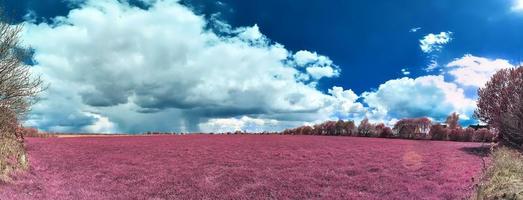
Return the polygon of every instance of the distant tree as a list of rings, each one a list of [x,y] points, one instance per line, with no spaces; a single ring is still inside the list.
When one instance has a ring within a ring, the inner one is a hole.
[[[462,140],[464,133],[463,129],[459,128],[455,128],[457,129],[449,129],[449,139],[452,141],[462,141]]]
[[[374,125],[367,119],[362,120],[357,128],[353,121],[345,121],[341,120],[335,121],[329,121],[311,126],[306,125],[291,129],[284,130],[281,134],[288,135],[324,135],[347,136],[354,136],[377,137],[387,138],[396,137],[408,139],[422,139],[443,140],[447,140],[468,142],[472,141],[481,142],[488,142],[493,141],[495,134],[494,132],[487,129],[481,129],[476,131],[472,128],[463,129],[458,126],[458,128],[450,129],[446,125],[436,124],[432,124],[431,120],[427,118],[400,119],[394,126],[394,131],[389,127],[382,123]],[[457,115],[451,118],[457,119]],[[265,132],[261,134],[273,134]],[[241,132],[237,132],[236,134],[241,134]]]
[[[334,135],[336,131],[336,121],[328,121],[324,123],[323,122],[322,127],[323,131],[322,132],[323,134],[321,135]]]
[[[291,129],[292,133],[291,131],[291,135],[303,135],[302,128],[303,130],[303,126],[301,126],[294,129]]]
[[[344,127],[344,121],[342,120],[338,120],[335,125],[335,130],[334,135],[338,136],[343,135],[344,135],[345,130]]]
[[[324,135],[326,131],[325,128],[326,128],[325,123],[325,122],[323,123],[314,125],[314,130],[315,134],[313,135]]]
[[[453,129],[461,128],[460,124],[459,123],[459,114],[458,114],[454,112],[455,113],[453,113],[447,117],[446,122],[446,123],[448,126],[448,128]]]
[[[244,133],[244,132],[240,130],[236,130],[234,133],[234,135],[243,135]]]
[[[463,132],[462,136],[461,141],[468,142],[469,142],[473,141],[473,137],[474,137],[476,131],[472,128],[469,127],[469,128],[464,129]]]
[[[459,114],[458,114],[455,112],[454,112],[448,116],[445,122],[449,126],[447,127],[448,131],[448,139],[452,141],[465,141],[469,140],[466,138],[469,136],[465,135],[471,131],[467,132],[464,130],[463,130],[459,123]]]
[[[373,130],[373,126],[369,121],[367,118],[364,118],[360,123],[357,129],[358,129],[358,133],[360,137],[361,136],[367,137],[371,136],[371,134]]]
[[[380,137],[385,138],[392,137],[393,135],[392,130],[391,128],[386,126],[385,124],[381,123],[379,124],[377,124],[374,129],[375,129],[375,137]]]
[[[502,144],[521,149],[523,144],[523,129],[520,124],[521,122],[520,117],[523,110],[521,107],[523,107],[522,97],[523,93],[523,70],[522,66],[517,68],[503,69],[494,74],[484,87],[479,89],[478,92],[477,110],[475,112],[475,117],[488,124],[489,126],[498,130],[498,139]]]
[[[302,135],[312,135],[313,133],[313,128],[310,126],[304,126],[302,130]]]
[[[434,140],[448,140],[448,137],[449,131],[447,128],[440,124],[434,124],[433,126],[432,124],[429,134],[431,139]]]
[[[400,120],[395,124],[394,129],[398,134],[399,138],[416,139],[422,139],[426,137],[429,132],[432,123],[430,119],[429,119],[425,117],[424,118],[404,119]]]
[[[416,132],[415,134],[415,138],[420,139],[426,139],[428,138],[430,129],[432,125],[432,121],[428,118],[427,117],[423,117],[421,118],[417,118],[415,122],[416,122],[417,126]]]
[[[393,128],[394,130],[398,135],[398,137],[403,138],[412,138],[411,136],[415,131],[416,127],[412,121],[411,119],[402,119],[397,122],[396,123]]]
[[[380,137],[389,138],[394,137],[392,129],[389,127],[385,127],[382,131],[381,135],[380,136]]]
[[[383,129],[385,129],[386,126],[382,123],[378,123],[380,124],[376,124],[373,129],[375,130],[372,131],[372,135],[370,136],[375,137],[380,137],[381,133],[382,133]]]
[[[344,130],[345,135],[349,136],[353,136],[357,134],[357,129],[355,124],[354,121],[346,121],[345,123],[344,121],[344,126],[345,132]]]

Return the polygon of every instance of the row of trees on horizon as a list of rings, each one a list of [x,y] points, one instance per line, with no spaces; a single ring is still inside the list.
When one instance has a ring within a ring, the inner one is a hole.
[[[464,129],[460,127],[458,122],[459,116],[455,113],[451,114],[447,119],[445,125],[436,123],[434,124],[427,118],[403,119],[397,122],[392,129],[382,124],[372,124],[366,119],[360,122],[357,127],[353,121],[330,121],[310,127],[306,126],[285,130],[282,134],[297,135],[338,135],[372,137],[391,137],[411,139],[421,139],[486,142],[495,142],[499,145],[510,147],[523,153],[523,67],[503,69],[496,72],[484,86],[478,90],[477,108],[474,114],[474,117],[487,124],[489,129],[480,129],[468,128]]]
[[[282,134],[287,135],[316,135],[339,136],[375,137],[386,138],[419,139],[472,142],[492,142],[495,136],[495,131],[484,128],[475,129],[470,127],[466,128],[462,128],[458,122],[459,118],[459,114],[453,113],[446,119],[445,124],[434,123],[428,118],[424,117],[420,118],[412,118],[399,120],[392,128],[387,126],[383,123],[372,124],[367,118],[363,120],[357,125],[353,120],[345,121],[341,120],[335,121],[329,121],[311,126],[303,126],[283,131]]]
[[[453,113],[447,117],[445,124],[433,123],[428,117],[403,119],[396,122],[392,128],[387,126],[383,123],[372,123],[366,118],[357,125],[354,121],[350,120],[346,121],[342,120],[334,121],[329,121],[311,126],[306,125],[295,128],[285,130],[281,132],[271,132],[249,133],[245,131],[240,131],[220,133],[208,133],[211,134],[239,135],[249,134],[274,135],[274,134],[289,135],[312,135],[335,136],[377,137],[382,138],[422,139],[440,140],[447,141],[480,142],[492,142],[495,137],[495,131],[485,127],[475,128],[470,127],[466,128],[461,127],[458,121],[460,116],[456,113]],[[145,135],[184,135],[184,133],[167,132],[146,132]]]

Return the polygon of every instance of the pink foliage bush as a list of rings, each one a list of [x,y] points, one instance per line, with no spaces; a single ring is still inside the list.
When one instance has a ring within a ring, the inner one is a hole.
[[[435,124],[434,126],[433,124],[429,133],[430,136],[432,140],[448,140],[449,130],[444,126],[439,124]]]
[[[462,137],[460,141],[468,142],[469,141],[473,141],[473,138],[476,133],[476,131],[472,128],[467,128],[463,130]]]
[[[496,135],[495,133],[487,129],[480,129],[476,131],[473,137],[473,141],[478,142],[493,142]]]
[[[449,134],[449,140],[454,141],[461,141],[461,138],[463,138],[463,130],[461,128],[458,128],[454,129],[450,129]]]

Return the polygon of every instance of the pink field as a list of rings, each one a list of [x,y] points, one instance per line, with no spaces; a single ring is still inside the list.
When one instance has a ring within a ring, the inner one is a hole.
[[[8,185],[0,185],[0,199],[459,199],[467,197],[472,191],[472,178],[478,175],[482,163],[477,151],[480,144],[473,143],[441,142],[367,138],[315,136],[240,136],[195,135],[189,136],[96,137],[82,138],[52,138],[46,139],[30,138],[27,142],[32,169]]]

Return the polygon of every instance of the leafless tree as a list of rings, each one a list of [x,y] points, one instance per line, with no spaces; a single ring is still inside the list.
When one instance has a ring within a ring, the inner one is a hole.
[[[27,112],[34,101],[37,94],[41,92],[45,88],[41,78],[32,74],[29,66],[25,64],[25,61],[28,57],[28,51],[22,47],[20,40],[20,34],[22,30],[22,25],[12,25],[2,20],[0,23],[0,107],[5,108],[14,112],[19,116]]]

